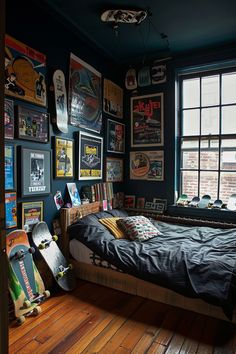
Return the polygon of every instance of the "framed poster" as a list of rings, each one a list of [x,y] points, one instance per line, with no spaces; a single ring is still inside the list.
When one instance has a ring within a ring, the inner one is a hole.
[[[43,221],[43,201],[37,201],[33,202],[26,202],[22,203],[22,229],[26,231],[27,232],[32,232],[33,226],[38,223],[38,222]]]
[[[4,103],[4,123],[5,135],[5,139],[14,139],[14,104],[13,100],[10,100],[5,98]]]
[[[5,94],[16,98],[25,100],[34,104],[46,107],[46,100],[47,96],[45,79],[46,71],[46,56],[39,52],[16,40],[8,35],[5,35]]]
[[[74,140],[65,138],[55,137],[55,155],[54,159],[55,163],[55,168],[54,170],[55,174],[55,178],[63,179],[64,178],[73,178],[74,176]]]
[[[14,145],[6,144],[5,145],[5,190],[15,190],[16,186],[16,174],[15,163],[16,157],[15,159],[16,152],[15,147]]]
[[[51,151],[47,150],[39,150],[26,148],[22,148],[21,153],[21,168],[22,172],[21,185],[21,193],[22,197],[42,195],[50,194],[51,190]]]
[[[107,150],[108,152],[119,153],[125,153],[125,125],[109,119],[107,121]]]
[[[16,192],[7,192],[9,193],[5,193],[5,223],[6,229],[17,227],[17,207],[16,196]]]
[[[101,129],[102,121],[102,109],[101,86],[101,74],[91,66],[82,60],[71,53],[70,58],[70,68],[69,72],[70,76],[69,81],[69,117],[70,124],[75,126],[94,131],[100,133]]]
[[[111,115],[116,118],[123,118],[123,89],[111,81],[107,79],[104,78],[103,87],[103,111]]]
[[[164,145],[164,137],[163,114],[164,111],[163,106],[163,93],[158,93],[156,94],[133,97],[131,99],[131,147],[162,146]]]
[[[107,157],[106,160],[106,182],[122,182],[123,180],[123,159],[110,157]]]
[[[136,203],[136,208],[139,209],[144,209],[145,207],[145,197],[138,197]]]
[[[39,143],[47,143],[49,140],[49,114],[44,112],[39,111],[23,106],[17,106],[17,137],[20,139],[30,140]]]
[[[86,133],[79,131],[79,157],[78,180],[85,180],[102,179],[103,173],[102,169],[103,163],[103,138]]]
[[[159,181],[164,181],[164,151],[135,151],[137,152],[132,151],[130,154],[130,179],[136,180]]]

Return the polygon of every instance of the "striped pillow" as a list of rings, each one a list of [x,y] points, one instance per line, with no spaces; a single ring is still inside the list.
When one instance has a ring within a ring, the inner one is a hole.
[[[103,218],[99,219],[99,222],[105,226],[114,236],[116,239],[127,238],[125,235],[125,234],[121,228],[117,225],[117,221],[121,219],[120,217],[111,217],[109,218]]]

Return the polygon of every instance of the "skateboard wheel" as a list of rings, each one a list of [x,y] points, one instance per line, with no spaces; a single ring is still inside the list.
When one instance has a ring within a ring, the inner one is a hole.
[[[45,298],[49,298],[50,296],[50,292],[51,291],[47,290],[45,292],[44,290],[43,296],[44,294]]]
[[[25,321],[25,316],[21,315],[23,316],[18,317],[16,320],[16,322],[18,326],[22,325]]]
[[[38,315],[42,312],[41,307],[40,306],[36,306],[33,310],[33,315],[37,316]]]
[[[56,276],[57,279],[61,279],[64,275],[64,272],[58,272]]]
[[[39,244],[38,248],[41,249],[39,250],[45,249],[45,245],[46,244],[43,243]]]
[[[57,241],[58,240],[58,236],[57,235],[53,235],[52,238],[53,241]]]
[[[25,308],[29,308],[31,306],[31,302],[29,300],[25,300],[27,301],[24,301],[23,306]]]
[[[35,251],[34,247],[30,247],[28,251],[29,251],[30,254],[34,254],[35,252]]]

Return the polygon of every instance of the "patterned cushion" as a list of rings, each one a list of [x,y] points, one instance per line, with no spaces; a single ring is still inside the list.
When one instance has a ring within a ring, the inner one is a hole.
[[[121,230],[117,224],[117,221],[121,219],[120,217],[111,217],[109,218],[103,218],[99,219],[99,222],[103,224],[114,236],[117,239],[126,238],[126,236],[122,229]]]
[[[154,237],[162,233],[159,232],[159,231],[146,217],[142,216],[132,216],[130,217],[126,217],[116,221],[119,227],[123,230],[128,237],[129,239],[137,241],[144,241]]]

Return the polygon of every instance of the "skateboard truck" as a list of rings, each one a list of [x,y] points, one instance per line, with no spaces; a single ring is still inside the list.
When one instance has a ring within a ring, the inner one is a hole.
[[[24,250],[22,249],[18,251],[10,258],[11,260],[15,259],[16,260],[20,260],[24,258],[26,254],[31,253],[29,254],[33,254],[35,253],[35,249],[32,247],[31,246],[28,250]]]
[[[57,274],[56,276],[57,280],[61,279],[67,272],[73,268],[71,263],[70,265],[69,263],[68,267],[65,267],[61,265],[59,266],[59,270],[60,270]]]
[[[38,247],[41,251],[42,250],[49,247],[51,243],[51,242],[55,241],[55,243],[58,239],[58,236],[57,235],[53,235],[51,239],[46,239],[41,242]]]

